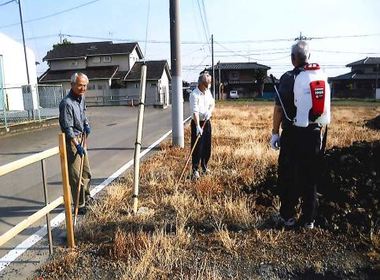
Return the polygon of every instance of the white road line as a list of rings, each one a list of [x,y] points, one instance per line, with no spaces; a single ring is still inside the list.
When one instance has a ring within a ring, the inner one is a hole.
[[[27,250],[47,235],[47,226],[43,225],[39,230],[22,242],[0,259],[0,272],[6,267],[14,261],[20,256]],[[132,159],[120,168],[103,182],[91,190],[91,195],[94,196],[104,188],[116,179],[124,172],[133,165],[133,159]],[[172,133],[171,129],[155,142],[147,148],[140,154],[140,159],[144,156],[160,143],[168,136]],[[51,228],[53,229],[59,226],[65,219],[64,211],[62,212],[55,217],[55,218],[51,220]],[[191,118],[189,117],[183,121],[185,123]]]

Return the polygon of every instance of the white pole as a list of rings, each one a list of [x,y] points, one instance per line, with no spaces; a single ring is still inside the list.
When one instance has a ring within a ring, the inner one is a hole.
[[[140,155],[142,135],[143,123],[144,111],[144,107],[146,88],[146,77],[147,67],[144,63],[141,68],[140,91],[140,99],[138,116],[137,127],[136,139],[134,155],[134,179],[133,183],[134,187],[133,194],[133,213],[136,214],[138,206],[139,182],[139,175]]]

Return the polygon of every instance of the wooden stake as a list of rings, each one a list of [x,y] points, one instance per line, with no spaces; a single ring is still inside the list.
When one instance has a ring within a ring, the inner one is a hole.
[[[65,134],[60,132],[59,137],[59,147],[60,155],[61,169],[63,189],[63,194],[65,210],[66,224],[67,234],[68,248],[75,248],[74,232],[73,225],[71,207],[71,192],[69,182],[67,156]]]

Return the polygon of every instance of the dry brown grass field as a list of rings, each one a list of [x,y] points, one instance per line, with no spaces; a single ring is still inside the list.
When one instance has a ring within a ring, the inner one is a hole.
[[[348,225],[351,230],[341,229],[333,216],[313,230],[299,228],[288,230],[276,227],[270,219],[279,209],[279,200],[276,194],[276,171],[278,152],[271,149],[268,144],[271,128],[272,104],[243,104],[223,103],[218,105],[213,120],[213,145],[210,166],[212,173],[195,182],[188,180],[175,185],[189,152],[189,128],[185,129],[186,149],[172,148],[169,143],[162,144],[159,151],[143,162],[141,169],[139,207],[145,210],[138,215],[131,215],[132,179],[131,171],[117,183],[109,187],[107,191],[91,209],[76,229],[77,248],[72,251],[62,248],[58,250],[49,262],[41,267],[33,277],[47,279],[354,279],[379,279],[380,242],[378,200],[371,209],[369,226]],[[380,106],[354,107],[344,106],[334,107],[329,132],[327,150],[336,151],[352,146],[357,141],[370,144],[380,140],[380,131],[370,129],[365,126],[366,121],[380,115]],[[379,192],[379,182],[373,182],[374,194]],[[322,193],[320,208],[325,206]],[[326,201],[326,205],[330,205],[332,201]]]

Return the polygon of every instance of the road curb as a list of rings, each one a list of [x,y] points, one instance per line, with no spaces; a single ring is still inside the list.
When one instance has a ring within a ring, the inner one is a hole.
[[[55,125],[58,125],[58,117],[53,117],[55,118],[42,119],[44,120],[38,121],[25,122],[23,123],[15,124],[8,126],[8,130],[4,127],[0,127],[0,137],[8,136],[9,135],[13,135],[24,132],[43,128]]]

